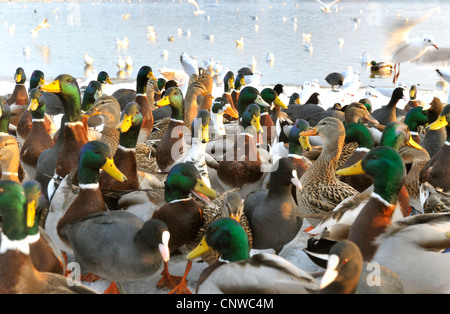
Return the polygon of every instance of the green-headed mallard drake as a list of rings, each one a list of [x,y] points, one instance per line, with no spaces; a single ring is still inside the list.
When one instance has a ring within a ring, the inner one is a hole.
[[[380,124],[385,125],[392,121],[396,121],[405,116],[406,112],[402,109],[396,107],[397,103],[402,99],[405,99],[404,93],[405,91],[404,87],[398,87],[394,89],[394,90],[388,103],[380,108],[373,111],[372,115]]]
[[[277,137],[277,133],[276,128],[271,116],[270,117],[270,112],[269,107],[265,106],[260,106],[261,111],[260,116],[261,116],[260,121],[262,127],[264,131],[265,135],[263,135],[263,145],[269,149]],[[260,93],[261,97],[265,102],[271,106],[270,108],[278,108],[279,111],[280,108],[287,109],[287,107],[280,99],[277,92],[271,88],[264,88]]]
[[[351,241],[345,239],[334,244],[331,248],[327,257],[328,259],[325,272],[320,281],[320,294],[404,294],[403,285],[396,274],[382,265],[376,265],[377,276],[376,281],[371,281],[373,278],[373,267],[370,263],[364,262],[359,248]]]
[[[417,97],[417,85],[413,85],[410,87],[409,94],[409,100],[403,109],[404,111],[408,112],[409,110],[418,106],[422,106],[420,102],[416,99]]]
[[[234,88],[234,84],[235,76],[233,72],[234,71],[228,71],[223,78],[223,84],[224,90],[221,96],[221,97],[226,99],[234,111],[236,111],[236,105],[238,105],[233,102],[233,98],[231,94]],[[224,116],[228,119],[232,120],[236,120],[236,117],[230,116],[228,113]]]
[[[101,96],[102,96],[102,87],[101,83],[95,80],[91,81],[90,81],[84,92],[81,107],[81,111],[85,112],[91,109],[97,99]]]
[[[171,235],[169,242],[169,248],[172,253],[186,244],[194,240],[199,229],[202,225],[202,209],[200,204],[190,196],[190,192],[196,195],[202,200],[213,199],[217,197],[217,193],[204,183],[197,168],[191,163],[182,162],[175,165],[171,168],[165,183],[165,200],[167,203],[153,212],[152,218],[161,220],[166,223]],[[186,287],[186,278],[192,264],[188,263],[185,274],[176,287],[174,285],[174,278],[169,274],[167,262],[164,268],[163,277],[159,284],[161,286],[167,285],[173,288],[172,292],[185,292]]]
[[[433,212],[450,211],[450,168],[448,165],[448,160],[450,152],[450,127],[448,123],[450,119],[450,105],[446,105],[443,110],[439,118],[433,123],[428,126],[429,131],[441,129],[445,128],[447,135],[446,141],[442,147],[423,167],[420,173],[419,179],[420,187],[420,192],[421,212]]]
[[[83,285],[76,284],[70,285],[67,283],[71,280],[64,276],[58,274],[38,271],[34,265],[30,256],[30,249],[28,231],[31,226],[35,223],[34,217],[35,213],[33,206],[27,206],[27,201],[24,189],[19,183],[8,180],[2,180],[0,183],[0,213],[2,217],[2,239],[0,249],[0,273],[2,280],[2,284],[0,287],[0,293],[16,294],[20,293],[31,294],[43,294],[90,293],[96,293],[95,291]]]
[[[300,269],[278,255],[267,253],[261,253],[250,256],[247,234],[237,221],[228,217],[223,217],[213,222],[207,227],[204,239],[199,246],[188,254],[187,258],[192,260],[213,248],[221,254],[221,258],[203,271],[200,276],[196,290],[196,294],[209,293],[219,294],[264,293],[303,293],[307,294],[316,293],[319,289],[318,282],[311,275]]]
[[[185,159],[189,152],[184,139],[184,99],[181,90],[177,87],[172,87],[167,90],[164,97],[155,104],[159,107],[168,105],[172,108],[171,118],[168,126],[156,149],[156,160],[160,171],[167,171],[175,164]]]
[[[295,238],[300,230],[303,220],[299,215],[300,211],[292,195],[291,190],[292,184],[301,190],[301,187],[294,164],[287,156],[278,160],[271,173],[269,183],[269,188],[252,192],[245,197],[244,206],[244,212],[249,220],[253,238],[253,249],[274,249],[278,255],[285,245]],[[279,236],[274,237],[275,233]]]
[[[43,171],[51,176],[52,180],[46,185],[40,182],[44,188],[51,189],[47,194],[50,199],[54,192],[56,182],[63,178],[78,165],[78,159],[81,148],[88,142],[87,129],[83,124],[81,120],[81,98],[79,86],[75,78],[67,74],[61,74],[53,82],[41,87],[43,91],[56,93],[61,98],[64,108],[66,122],[60,127],[65,129],[63,134],[58,136],[63,136],[62,148],[59,152],[57,162],[54,169],[44,169]],[[40,170],[39,167],[36,167],[36,176]]]
[[[249,247],[252,248],[253,240],[252,233],[248,219],[244,212],[244,203],[239,193],[234,190],[230,190],[222,194],[214,200],[212,204],[204,207],[202,213],[202,227],[200,228],[194,241],[186,244],[186,248],[192,250],[200,243],[204,236],[207,228],[213,221],[223,217],[229,217],[239,222],[246,232],[248,237]],[[219,259],[220,255],[217,251],[213,250],[201,255],[202,260],[210,265]]]
[[[411,134],[413,137],[414,141],[420,144],[422,140],[422,138],[419,134],[419,127],[428,124],[429,120],[428,114],[428,110],[426,110],[421,106],[416,106],[418,107],[411,108],[407,113],[403,122],[409,127]]]
[[[113,83],[110,78],[109,74],[105,71],[100,71],[97,76],[97,81],[101,83],[101,88],[103,93],[105,90],[105,88],[106,84],[110,84],[112,85]]]
[[[100,170],[102,169],[121,182],[126,181],[126,177],[119,171],[115,165],[107,145],[98,141],[90,141],[84,145],[80,151],[77,177],[78,175],[79,190],[78,194],[70,195],[66,195],[64,190],[58,188],[54,198],[50,202],[49,212],[46,218],[45,229],[58,248],[67,253],[73,253],[72,248],[64,232],[65,226],[75,223],[89,215],[95,213],[107,211],[106,205],[98,183]],[[71,185],[72,181],[67,183]],[[70,173],[67,177],[71,177]]]
[[[369,261],[373,258],[377,248],[375,241],[376,237],[384,232],[391,223],[396,207],[400,190],[403,185],[405,174],[405,167],[399,153],[391,147],[385,146],[379,146],[370,150],[361,161],[350,167],[337,171],[342,175],[347,175],[367,173],[374,177],[374,189],[370,198],[353,223],[347,238],[357,244],[361,251],[364,260]],[[384,168],[384,172],[379,170]]]
[[[231,98],[235,108],[239,113],[238,101],[240,94],[241,90],[246,87],[245,78],[245,74],[241,72],[238,72],[235,77],[234,80],[234,85],[232,86],[231,93]]]
[[[60,98],[56,94],[48,92],[43,92],[43,96],[45,100],[46,106],[46,113],[55,119],[55,117],[64,113],[64,108]],[[39,70],[35,70],[31,75],[30,79],[29,92],[33,89],[45,85],[45,76],[43,72]],[[57,123],[57,129],[61,126]],[[55,123],[59,122],[54,120]]]
[[[224,118],[225,114],[237,120],[238,116],[238,112],[234,108],[227,98],[223,97],[218,97],[214,99],[210,112],[211,116],[212,127],[211,134],[213,139],[216,139],[227,134],[225,125],[224,124]]]
[[[26,76],[25,72],[23,68],[20,67],[16,69],[14,76],[15,84],[14,90],[11,95],[7,99],[7,103],[10,107],[11,111],[11,119],[10,123],[17,127],[20,118],[22,114],[26,109],[29,101],[29,98],[27,90],[25,86]]]
[[[340,204],[337,205],[333,211],[325,215],[322,221],[314,229],[307,231],[313,234],[320,234],[322,237],[333,240],[339,240],[346,239],[349,231],[354,221],[370,198],[374,189],[373,183],[370,186],[358,194],[343,200]],[[383,132],[381,142],[381,146],[392,147],[395,151],[399,151],[401,147],[407,146],[420,152],[422,149],[418,144],[413,141],[408,128],[404,123],[398,121],[394,121],[387,124]],[[405,186],[401,186],[399,193],[394,214],[392,220],[398,220],[410,214],[410,201],[408,191]],[[344,175],[340,175],[341,172],[338,169],[337,173],[340,179],[348,176]],[[367,153],[367,151],[359,160],[355,160],[354,164],[359,163]],[[353,166],[349,165],[341,170]],[[373,175],[367,174],[371,176],[373,179]]]
[[[301,136],[319,135],[324,140],[323,148],[320,155],[307,170],[300,179],[302,185],[302,189],[297,189],[297,200],[300,210],[305,214],[317,214],[330,212],[343,200],[350,196],[358,194],[358,192],[351,186],[338,180],[335,173],[338,160],[344,144],[345,136],[345,128],[343,124],[338,118],[328,117],[320,121],[318,125],[311,130],[300,133]],[[311,218],[307,218],[312,226],[316,226],[320,221],[320,219]]]
[[[157,81],[150,66],[142,66],[138,72],[136,80],[136,90],[128,89],[120,89],[114,92],[112,95],[114,97],[118,100],[122,110],[128,103],[134,101],[141,106],[140,110],[144,118],[144,121],[141,130],[138,142],[142,143],[146,141],[153,128],[154,119],[152,113],[153,106],[152,108],[153,103],[150,103],[146,92],[147,88],[147,84],[149,80]]]
[[[301,119],[297,119],[292,127],[289,132],[288,154],[287,157],[291,159],[294,164],[295,169],[297,173],[298,178],[301,178],[306,171],[310,166],[312,162],[303,156],[303,151],[311,150],[311,146],[309,142],[309,138],[306,136],[300,136],[301,133],[310,129],[309,123],[305,120]]]
[[[184,98],[185,105],[184,108],[184,125],[189,128],[190,128],[193,121],[197,117],[198,112],[201,108],[201,102],[200,97],[207,97],[211,99],[215,98],[211,95],[211,92],[203,83],[199,78],[191,83],[189,85]]]
[[[238,111],[240,121],[242,118],[242,116],[247,109],[247,107],[251,104],[256,104],[260,106],[270,107],[270,105],[265,102],[262,98],[260,94],[259,90],[254,87],[250,86],[246,86],[241,90],[239,94],[239,98],[235,101],[237,111]]]
[[[44,272],[51,272],[63,275],[65,274],[65,260],[60,250],[56,248],[52,241],[43,228],[40,227],[40,221],[42,215],[48,206],[48,204],[45,198],[42,194],[42,189],[40,183],[34,180],[27,180],[22,183],[27,199],[27,203],[36,208],[35,219],[34,225],[28,229],[30,250],[31,259],[37,270]]]
[[[260,107],[256,104],[250,104],[244,112],[240,115],[242,129],[236,138],[233,149],[227,151],[224,155],[224,159],[218,162],[217,171],[217,178],[220,185],[226,190],[233,188],[239,188],[239,192],[243,198],[250,192],[256,189],[261,189],[264,178],[267,174],[264,170],[265,163],[261,159],[257,147],[257,140],[256,136],[261,132],[260,117]],[[245,94],[244,89],[241,93],[241,97]]]
[[[45,117],[46,107],[45,100],[42,96],[43,92],[39,89],[35,88],[30,93],[30,104],[26,110],[31,112],[32,120],[32,126],[21,148],[20,155],[20,160],[25,171],[30,179],[35,179],[37,162],[40,155],[45,149],[51,148],[54,144],[53,138],[50,135],[45,123]]]

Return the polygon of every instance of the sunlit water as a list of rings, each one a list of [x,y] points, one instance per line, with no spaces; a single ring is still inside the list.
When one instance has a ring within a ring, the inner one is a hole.
[[[361,56],[366,50],[373,60],[382,61],[381,55],[386,37],[386,24],[406,9],[411,14],[418,14],[431,7],[440,6],[442,11],[418,26],[411,35],[433,34],[441,47],[450,46],[449,1],[342,1],[332,7],[332,13],[323,13],[317,1],[283,0],[254,0],[248,1],[226,0],[199,0],[200,7],[204,10],[204,14],[194,15],[195,6],[185,1],[158,1],[0,2],[0,34],[2,41],[0,52],[0,80],[12,80],[16,68],[22,66],[29,76],[34,69],[43,70],[47,78],[52,78],[63,72],[81,78],[90,73],[85,67],[83,56],[85,52],[94,59],[93,71],[105,70],[117,81],[119,77],[134,79],[141,65],[150,65],[157,76],[163,67],[181,69],[179,58],[182,51],[196,57],[200,66],[210,59],[221,62],[223,68],[235,71],[244,66],[248,66],[253,56],[257,62],[255,70],[263,73],[261,84],[274,84],[299,85],[317,78],[322,86],[328,86],[324,79],[329,72],[343,72],[350,66],[359,71],[363,85],[392,86],[392,77],[374,77],[367,66],[361,64]],[[401,68],[400,81],[408,85],[420,83],[422,88],[434,89],[438,78],[433,67],[419,67],[404,63]],[[134,69],[120,73],[116,64],[118,55],[133,57]],[[30,30],[35,28],[47,17],[50,28],[41,30],[33,35]],[[126,36],[129,40],[129,47],[118,47],[116,40]],[[154,26],[156,40],[148,39],[148,26]],[[267,53],[274,53],[274,63],[266,62]],[[237,46],[235,41],[244,38],[244,46]],[[304,46],[313,44],[313,51],[306,50]],[[29,47],[29,56],[24,55],[24,47]],[[311,34],[310,40],[304,39],[303,34]],[[205,35],[214,35],[214,40],[207,39]],[[162,56],[162,50],[167,50],[167,58]],[[167,39],[173,35],[173,42]]]

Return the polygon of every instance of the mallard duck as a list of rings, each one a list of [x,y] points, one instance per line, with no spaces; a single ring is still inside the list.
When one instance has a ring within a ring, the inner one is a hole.
[[[154,102],[150,103],[146,92],[147,88],[147,84],[149,80],[157,81],[156,77],[153,74],[152,68],[149,66],[142,66],[138,72],[136,80],[136,90],[128,89],[118,89],[111,95],[118,100],[122,110],[130,102],[135,101],[141,106],[140,110],[144,118],[143,124],[141,128],[140,136],[138,142],[141,143],[145,142],[153,129],[153,125],[154,121],[152,113],[152,108],[153,103]]]
[[[324,142],[323,149],[318,159],[313,162],[313,163],[303,175],[300,179],[302,185],[302,189],[297,189],[297,202],[303,214],[313,214],[331,212],[341,201],[350,196],[358,194],[356,190],[347,184],[342,182],[337,179],[335,174],[337,163],[343,147],[345,138],[345,128],[342,122],[336,118],[328,117],[320,121],[318,125],[312,130],[300,133],[301,136],[320,135]],[[320,221],[320,219],[310,218],[306,218],[312,226],[316,226]]]
[[[417,85],[413,85],[410,87],[409,94],[409,100],[405,106],[403,110],[404,110],[407,112],[411,109],[418,106],[422,106],[422,105],[417,99],[416,101],[417,95]]]
[[[353,223],[347,238],[357,244],[361,251],[364,260],[369,261],[373,258],[377,248],[375,241],[376,236],[384,232],[391,222],[398,200],[398,196],[404,180],[405,170],[402,159],[398,152],[391,147],[385,146],[379,146],[370,150],[361,161],[350,167],[337,171],[341,175],[350,175],[364,173],[370,174],[374,179],[374,189],[371,197]],[[374,232],[368,233],[369,228]],[[381,167],[387,171],[380,171]]]
[[[238,116],[238,112],[234,108],[227,98],[223,97],[218,97],[214,99],[210,112],[211,116],[212,127],[211,134],[213,139],[226,135],[226,129],[224,123],[224,118],[225,114],[237,120]]]
[[[90,141],[83,146],[79,155],[78,173],[77,174],[79,186],[79,193],[71,195],[66,193],[64,189],[58,189],[56,194],[57,198],[51,200],[48,214],[45,223],[45,229],[58,248],[67,253],[74,253],[71,245],[66,236],[62,231],[66,225],[70,225],[87,216],[94,213],[103,212],[107,210],[98,182],[100,169],[104,170],[119,181],[126,181],[126,177],[117,169],[111,156],[107,145],[98,141]],[[69,189],[72,189],[72,182],[65,182],[69,185]],[[71,178],[72,174],[66,176]]]
[[[392,93],[390,100],[387,105],[382,106],[381,108],[377,109],[372,112],[372,116],[379,122],[379,124],[385,125],[390,122],[398,120],[406,115],[405,111],[396,107],[397,103],[402,99],[405,99],[404,94],[405,89],[402,87],[396,87]]]
[[[16,69],[14,76],[15,84],[14,89],[11,95],[7,99],[7,103],[10,107],[11,111],[11,119],[10,123],[17,127],[20,118],[22,114],[26,109],[29,101],[29,97],[25,86],[26,78],[25,72],[23,68],[20,67]]]
[[[193,82],[189,84],[186,94],[184,98],[184,125],[190,129],[193,120],[197,117],[198,112],[201,108],[201,100],[198,100],[200,96],[208,97],[211,99],[215,98],[211,94],[211,92],[203,83],[199,78]]]
[[[260,106],[261,111],[260,116],[260,122],[265,134],[263,137],[263,147],[271,147],[276,138],[277,134],[276,128],[269,111],[269,107],[265,106]],[[261,97],[265,102],[271,106],[270,108],[274,107],[286,109],[288,108],[280,99],[277,92],[272,88],[264,88],[260,93]]]
[[[181,90],[177,87],[173,87],[166,91],[165,96],[155,104],[159,107],[168,105],[172,108],[171,119],[166,130],[156,149],[156,160],[160,171],[167,171],[175,164],[185,159],[189,152],[186,146],[183,133],[184,129],[184,99]]]
[[[320,93],[314,92],[308,99],[304,104],[290,104],[285,112],[293,120],[302,119],[307,120],[309,116],[316,113],[324,111],[324,108],[320,106]]]
[[[419,176],[421,212],[433,212],[450,211],[450,168],[448,165],[448,160],[450,149],[450,129],[448,122],[450,119],[450,105],[446,105],[443,110],[439,118],[434,122],[428,126],[428,130],[437,130],[445,127],[447,135],[446,141],[442,147],[423,167]]]
[[[217,178],[220,185],[226,190],[233,188],[239,188],[239,192],[243,198],[250,192],[261,188],[264,177],[268,174],[263,169],[266,163],[262,161],[256,146],[257,142],[256,137],[261,130],[260,119],[260,107],[256,104],[250,104],[245,112],[240,115],[242,128],[235,141],[233,149],[224,153],[224,159],[219,161],[217,167]]]
[[[3,96],[0,96],[0,136],[9,136],[9,127],[11,116],[11,111],[9,105],[7,105],[7,98]]]
[[[30,179],[35,179],[37,162],[40,155],[43,151],[53,146],[55,142],[53,140],[46,127],[44,116],[45,118],[46,106],[45,101],[42,96],[42,91],[36,88],[30,92],[31,101],[26,111],[31,111],[32,121],[32,127],[23,144],[20,151],[20,161]]]
[[[228,71],[223,78],[223,86],[224,90],[222,95],[220,96],[224,98],[225,98],[233,109],[236,110],[236,105],[233,101],[231,94],[234,87],[234,83],[235,77],[233,71]]]
[[[197,247],[188,254],[187,259],[192,260],[212,249],[216,250],[221,254],[221,258],[203,271],[200,276],[196,290],[196,294],[209,293],[231,294],[244,293],[307,293],[315,293],[319,290],[318,283],[315,278],[278,255],[267,253],[259,253],[250,257],[247,234],[237,221],[228,217],[223,217],[213,222],[207,227],[205,237]]]
[[[96,99],[90,108],[90,109],[82,113],[82,120],[87,119],[87,124],[90,125],[93,118],[98,118],[98,121],[101,121],[102,127],[101,133],[96,136],[95,139],[107,144],[112,154],[114,155],[117,149],[119,144],[119,140],[120,132],[117,128],[120,118],[121,113],[120,106],[118,102],[113,96],[103,95]],[[88,130],[88,132],[93,132],[92,130]],[[98,124],[97,122],[93,124]]]
[[[427,151],[431,158],[443,147],[446,140],[447,134],[444,128],[437,129],[433,129],[428,128],[420,143]],[[434,97],[430,104],[429,108],[427,109],[428,115],[428,124],[432,123],[439,119],[442,113],[444,106],[438,97]]]
[[[409,128],[414,141],[420,144],[422,141],[423,135],[422,138],[419,134],[419,127],[428,124],[429,120],[428,114],[428,110],[423,110],[425,109],[421,106],[417,106],[410,109],[407,113],[405,117],[404,122]]]
[[[276,254],[280,253],[284,246],[296,237],[303,223],[303,219],[298,215],[300,211],[292,195],[291,190],[292,184],[301,190],[301,186],[293,162],[287,156],[278,160],[271,173],[269,183],[270,188],[252,192],[245,197],[244,206],[244,212],[249,220],[253,238],[253,249],[274,249]],[[279,234],[275,238],[273,234]]]
[[[213,77],[209,74],[202,71],[198,77],[197,80],[203,84],[208,92],[206,95],[200,95],[198,98],[199,110],[203,109],[204,110],[210,110],[214,97],[212,94],[213,93],[214,81]]]
[[[112,85],[113,83],[110,78],[109,74],[105,71],[100,71],[97,76],[97,81],[101,83],[102,88],[101,88],[104,93],[106,84],[110,84]]]
[[[61,74],[51,83],[40,87],[43,91],[56,93],[61,99],[63,103],[66,121],[62,127],[64,128],[63,137],[61,150],[59,152],[57,162],[54,169],[44,169],[54,178],[47,185],[41,184],[51,191],[46,193],[50,199],[54,192],[55,186],[55,180],[59,180],[64,177],[78,165],[78,161],[79,153],[84,144],[88,142],[87,130],[81,121],[81,101],[80,92],[77,81],[70,75],[66,74]],[[36,172],[36,176],[39,171],[39,167],[37,165]]]
[[[60,125],[56,121],[55,116],[58,116],[64,113],[64,108],[60,98],[56,94],[48,92],[43,92],[43,96],[45,100],[46,106],[46,112],[52,119],[56,124],[56,128],[59,129]],[[39,70],[34,70],[30,78],[29,93],[33,89],[45,85],[45,76],[43,72]]]
[[[252,103],[256,104],[260,106],[270,107],[270,105],[265,102],[262,98],[260,94],[259,90],[254,87],[250,86],[246,86],[240,91],[239,96],[239,97],[236,102],[237,106],[236,105],[239,116],[240,120],[242,116],[247,109],[248,105],[252,104]]]
[[[370,68],[372,72],[381,72],[379,71],[386,72],[391,72],[393,67],[392,63],[386,62],[377,62],[374,60],[369,64],[371,64],[371,68]]]
[[[0,248],[0,274],[3,279],[0,288],[0,293],[52,294],[83,293],[97,293],[92,289],[74,282],[69,278],[58,274],[38,271],[33,264],[30,255],[30,249],[28,233],[28,228],[35,223],[34,217],[35,209],[32,205],[27,207],[26,195],[22,186],[17,182],[6,180],[0,181],[0,212],[2,216],[3,223],[2,230],[2,240]]]
[[[153,212],[152,218],[162,220],[168,227],[171,236],[169,242],[169,248],[172,253],[186,244],[194,240],[200,227],[202,226],[202,212],[200,204],[194,199],[190,197],[190,193],[197,195],[200,199],[208,201],[208,197],[213,199],[218,196],[216,192],[206,185],[203,181],[196,167],[190,163],[183,162],[173,166],[168,174],[165,185],[165,204]],[[189,292],[186,285],[186,278],[192,265],[189,261],[185,272],[182,278],[174,278],[169,274],[167,262],[165,266],[162,279],[158,285],[161,286],[168,286],[174,289],[170,292]],[[178,285],[174,286],[174,280],[179,281]]]
[[[34,180],[27,180],[22,183],[27,199],[27,204],[29,204],[36,207],[36,209],[34,225],[28,229],[30,250],[30,255],[36,269],[42,272],[51,272],[63,275],[65,274],[65,260],[60,251],[55,246],[52,241],[43,228],[40,227],[41,216],[48,206],[48,204],[45,198],[42,194],[42,189],[40,183]]]
[[[238,98],[239,100],[241,90],[246,87],[245,78],[245,74],[242,72],[238,72],[235,77],[234,81],[234,85],[231,91],[231,94],[232,102],[234,105],[235,109],[239,111],[238,105]]]
[[[313,229],[307,231],[313,234],[321,234],[321,236],[331,240],[339,240],[346,239],[349,231],[354,221],[370,198],[374,189],[373,183],[357,195],[349,197],[337,205],[333,211],[324,216],[323,220]],[[403,122],[393,121],[386,126],[382,137],[381,146],[385,146],[390,147],[397,151],[402,147],[407,146],[420,152],[422,149],[418,144],[413,141],[408,128]],[[394,221],[402,218],[410,214],[410,203],[408,191],[405,186],[402,186],[399,192],[394,214],[392,218]],[[354,164],[359,163],[370,150],[367,150],[365,154],[361,155],[359,160],[355,160]],[[337,173],[339,178],[346,177],[338,174],[341,172],[338,169]],[[340,169],[345,169],[353,165],[351,165]]]

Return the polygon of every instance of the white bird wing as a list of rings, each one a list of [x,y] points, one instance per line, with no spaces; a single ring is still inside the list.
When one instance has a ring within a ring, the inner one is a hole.
[[[439,69],[436,69],[436,71],[441,78],[447,82],[450,82],[450,72]]]
[[[180,56],[180,61],[182,66],[184,70],[188,75],[190,78],[192,74],[199,74],[199,71],[198,66],[196,61],[190,57],[187,53],[183,52]]]
[[[328,5],[330,7],[336,3],[341,1],[343,0],[336,0],[332,2]]]
[[[325,7],[328,5],[323,2],[319,0],[316,0],[316,1]]]
[[[428,9],[424,14],[419,17],[405,19],[405,18],[400,19],[396,17],[393,21],[384,23],[386,25],[390,25],[387,30],[386,43],[384,49],[383,55],[386,60],[392,61],[391,59],[394,54],[406,46],[409,42],[409,35],[412,29],[416,26],[428,19],[434,14],[439,11],[439,8]],[[410,60],[413,57],[409,56]],[[407,56],[403,56],[406,58]]]
[[[418,64],[427,65],[442,66],[446,66],[450,64],[450,48],[442,48],[436,49],[433,47],[429,47],[429,48],[425,54],[424,54],[419,58],[414,61],[414,63]]]

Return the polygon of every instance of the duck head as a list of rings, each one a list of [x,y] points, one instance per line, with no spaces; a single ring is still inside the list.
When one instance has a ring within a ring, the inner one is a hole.
[[[102,84],[113,84],[113,83],[110,78],[108,73],[106,71],[102,71],[98,73],[97,80],[99,82]]]
[[[239,95],[237,107],[239,115],[241,119],[244,112],[250,104],[256,104],[260,106],[267,107],[271,107],[268,103],[263,100],[258,90],[254,87],[250,86],[246,86],[241,90]]]
[[[261,91],[261,96],[264,101],[268,104],[273,104],[280,107],[284,109],[287,109],[287,107],[280,99],[278,94],[274,89],[270,88],[266,88]],[[267,111],[267,107],[263,106],[261,106],[261,110],[263,110]],[[273,109],[273,107],[270,108]]]
[[[81,110],[86,111],[87,111],[92,108],[93,105],[97,99],[101,96],[102,96],[102,85],[103,84],[98,81],[93,80],[92,82],[91,80],[85,90],[83,97],[81,108]]]
[[[204,109],[200,110],[199,111],[197,117],[193,120],[191,128],[192,136],[193,140],[195,137],[199,142],[204,143],[208,143],[209,141],[209,125],[211,121],[211,115],[209,111]]]
[[[217,114],[221,115],[226,114],[234,118],[238,118],[238,112],[233,108],[232,107],[228,99],[224,97],[218,97],[214,99],[214,100],[211,107],[211,114]]]
[[[78,176],[80,184],[89,184],[98,183],[99,174],[99,170],[102,169],[112,177],[121,182],[125,182],[127,178],[115,165],[108,146],[104,143],[99,141],[90,141],[83,146],[79,154]]]
[[[34,88],[30,93],[30,103],[28,107],[27,106],[27,110],[32,111],[32,115],[33,119],[44,119],[45,115],[46,106],[44,98],[42,97],[43,91],[38,88]]]
[[[163,98],[154,104],[158,107],[161,107],[166,105],[170,105],[172,110],[171,118],[176,120],[183,121],[184,119],[184,100],[182,92],[178,87],[170,87],[165,93]]]
[[[23,68],[19,67],[20,68],[17,68],[14,75],[14,79],[16,84],[24,84],[26,80],[26,77],[25,72]]]
[[[228,71],[225,75],[223,79],[224,88],[225,92],[230,92],[232,88],[233,90],[235,83],[234,85],[235,76],[233,72],[232,71]],[[245,81],[244,84],[245,86]],[[242,77],[243,79],[243,76]]]
[[[448,121],[450,118],[450,105],[446,105],[442,110],[442,111],[438,119],[427,127],[428,130],[438,130],[448,125]]]
[[[249,258],[249,253],[248,236],[240,224],[235,220],[229,217],[222,217],[209,224],[206,230],[205,235],[199,245],[190,252],[187,257],[190,261],[214,249],[220,253],[221,259],[232,262]]]
[[[298,93],[294,93],[290,96],[289,100],[289,104],[301,104],[300,99],[300,95]]]
[[[426,125],[428,122],[429,117],[428,115],[428,111],[423,108],[424,107],[418,106],[413,108],[412,108],[408,111],[404,120],[404,123],[408,126],[411,131],[415,131],[421,125]]]
[[[246,76],[242,73],[238,73],[234,81],[234,89],[238,91],[240,91],[246,84],[245,85],[245,80],[244,76]]]
[[[252,104],[248,105],[246,110],[242,113],[241,120],[242,118],[241,124],[244,130],[248,131],[250,130],[249,134],[250,133],[261,133],[264,131],[263,130],[260,123],[260,107],[256,104]]]
[[[146,94],[146,90],[147,84],[149,80],[157,81],[157,79],[154,75],[151,67],[149,66],[142,66],[138,72],[136,82],[136,90],[137,94]]]
[[[243,213],[244,205],[243,201],[239,193],[235,192],[230,192],[225,196],[222,208],[222,212],[225,217],[229,217],[239,222],[241,217]]]
[[[123,111],[122,110],[120,121],[117,127],[117,128],[121,133],[126,133],[133,127],[141,129],[140,128],[141,126],[143,121],[143,117],[140,111],[140,106],[136,102],[132,102],[127,104]],[[137,133],[139,133],[139,130],[137,130]]]
[[[67,117],[67,122],[76,122],[81,121],[81,96],[79,86],[75,78],[68,74],[61,74],[52,82],[41,87],[42,91],[56,93],[61,99],[64,107],[64,111]]]
[[[303,151],[304,150],[309,152],[312,148],[308,136],[301,136],[300,134],[305,131],[309,131],[310,127],[309,123],[305,120],[301,119],[297,119],[295,123],[289,132],[289,154],[295,154],[301,156]]]
[[[345,119],[346,123],[356,122],[357,123],[363,123],[370,122],[376,124],[380,123],[375,119],[374,119],[364,104],[358,102],[354,102],[347,107],[345,111]]]
[[[27,214],[27,220],[30,219],[27,225],[30,229],[29,230],[29,235],[36,235],[39,231],[39,224],[40,216],[46,206],[46,201],[44,196],[42,193],[42,186],[38,181],[34,180],[28,180],[22,183],[22,184],[26,197]],[[35,213],[33,222],[31,222],[33,210]]]
[[[336,175],[351,175],[364,174],[366,173],[373,177],[374,181],[374,192],[391,204],[397,204],[398,194],[403,183],[406,171],[401,157],[399,153],[391,147],[387,146],[378,146],[371,149],[363,158],[363,159],[351,166],[337,171]]]
[[[36,70],[32,72],[30,79],[30,84],[29,91],[37,87],[45,85],[45,79],[44,74],[43,72],[39,70]]]
[[[11,112],[10,107],[7,103],[7,101],[6,97],[2,96],[0,96],[0,133],[3,133],[8,134],[9,129],[9,125],[11,118]]]
[[[404,123],[399,121],[393,121],[388,123],[383,131],[382,136],[380,140],[380,145],[392,147],[397,151],[401,146],[406,145],[420,150],[423,148],[413,140],[408,126]]]
[[[210,203],[209,199],[213,199],[217,197],[218,193],[206,185],[202,179],[198,169],[191,163],[184,162],[186,163],[179,163],[173,166],[170,170],[165,183],[165,199],[168,203],[176,200],[188,198],[190,193],[192,193],[200,199],[208,204]]]

